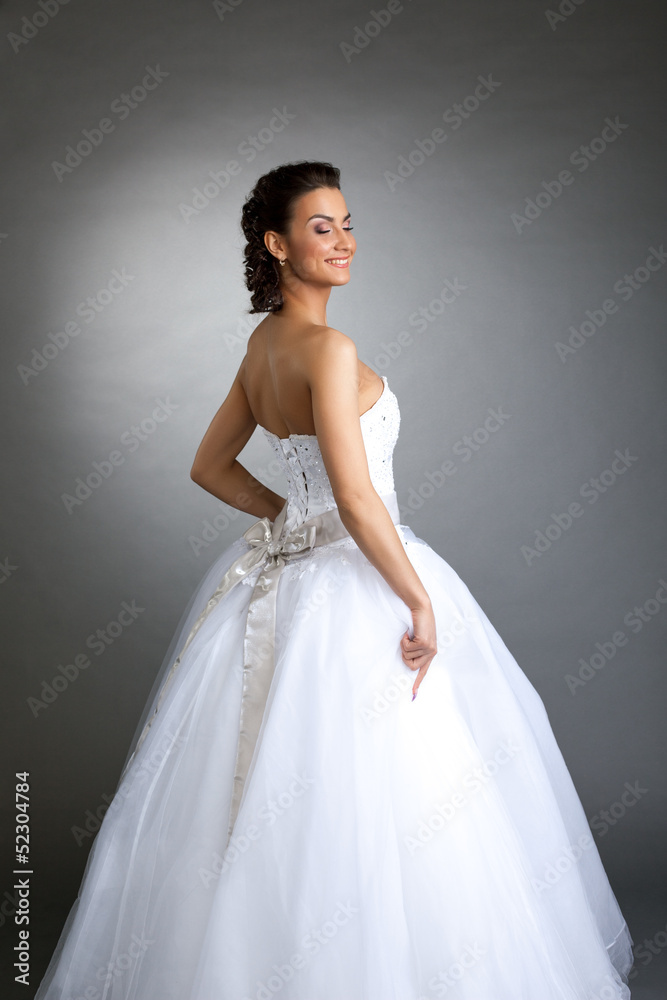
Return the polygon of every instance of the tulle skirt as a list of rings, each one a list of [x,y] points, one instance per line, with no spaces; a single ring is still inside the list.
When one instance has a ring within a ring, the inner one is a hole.
[[[407,553],[431,597],[437,623],[438,650],[414,702],[411,689],[416,675],[402,663],[398,640],[411,625],[410,612],[349,537],[294,560],[283,572],[277,595],[275,669],[262,724],[231,841],[227,841],[243,679],[243,635],[252,587],[239,583],[211,610],[188,647],[146,737],[127,768],[91,849],[80,891],[35,1000],[400,1000],[627,1000],[632,940],[605,874],[587,821],[539,696],[458,574],[406,525],[398,526]],[[219,556],[199,588],[170,647],[168,659],[181,648],[221,576],[249,546],[242,537]]]

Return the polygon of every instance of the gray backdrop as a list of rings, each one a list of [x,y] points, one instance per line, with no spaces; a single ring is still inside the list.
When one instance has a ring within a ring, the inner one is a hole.
[[[389,380],[403,411],[394,472],[403,519],[460,573],[541,695],[591,823],[606,867],[638,941],[654,941],[638,965],[646,978],[667,966],[663,901],[645,908],[664,874],[664,649],[667,579],[663,510],[665,216],[661,4],[571,0],[555,3],[382,0],[373,8],[356,0],[103,3],[11,0],[2,4],[5,188],[0,225],[5,291],[2,381],[5,486],[0,599],[5,618],[3,815],[7,834],[0,917],[13,947],[14,773],[30,772],[33,981],[36,985],[78,887],[94,831],[117,782],[137,720],[182,610],[207,567],[254,519],[221,504],[189,481],[194,450],[235,375],[252,326],[242,275],[241,203],[261,173],[288,159],[327,159],[339,166],[358,245],[350,284],[331,295],[328,321],[354,338],[361,358]],[[285,491],[260,432],[241,457],[273,489]]]

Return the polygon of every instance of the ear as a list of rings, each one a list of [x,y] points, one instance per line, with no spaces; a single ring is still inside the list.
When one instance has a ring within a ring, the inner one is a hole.
[[[264,235],[264,242],[266,247],[273,256],[280,258],[285,256],[285,249],[281,238],[279,234],[273,231],[267,231]]]

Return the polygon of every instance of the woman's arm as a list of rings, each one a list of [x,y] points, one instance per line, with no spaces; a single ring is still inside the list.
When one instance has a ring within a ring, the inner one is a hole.
[[[193,481],[222,501],[259,518],[266,516],[273,521],[284,505],[285,500],[256,479],[236,458],[248,442],[257,424],[251,412],[242,382],[245,357],[227,396],[214,417],[197,451],[190,474]]]
[[[413,613],[414,639],[406,635],[401,641],[403,658],[407,665],[420,671],[413,687],[415,693],[437,649],[435,622],[429,595],[409,559],[387,508],[372,485],[358,411],[358,359],[354,342],[339,331],[328,329],[312,340],[312,349],[305,354],[304,363],[311,393],[314,421],[319,445],[342,522],[368,559]]]

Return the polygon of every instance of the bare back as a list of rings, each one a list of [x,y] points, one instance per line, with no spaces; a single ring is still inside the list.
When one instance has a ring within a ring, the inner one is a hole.
[[[261,321],[250,336],[241,376],[243,385],[253,416],[259,425],[281,438],[285,438],[292,434],[315,434],[311,397],[306,374],[307,364],[318,348],[318,340],[328,328],[306,323],[301,324],[271,314]],[[383,380],[370,368],[358,359],[358,411],[360,416],[376,402],[383,390]]]

